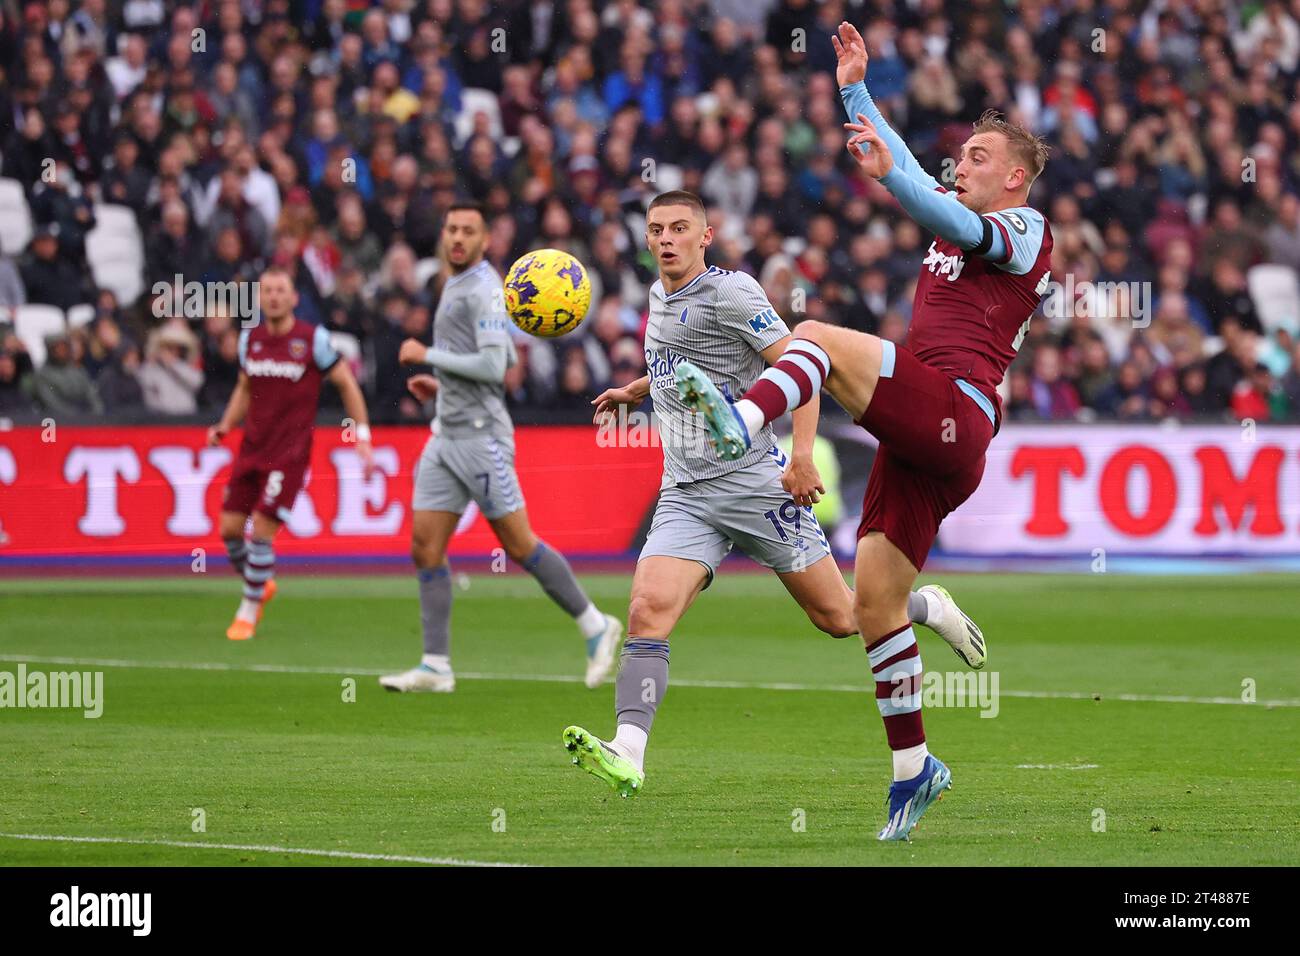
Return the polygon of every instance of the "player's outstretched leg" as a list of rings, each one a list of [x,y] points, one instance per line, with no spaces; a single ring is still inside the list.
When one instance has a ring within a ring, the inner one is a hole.
[[[893,344],[878,337],[812,321],[799,324],[798,333],[776,364],[765,370],[757,381],[732,407],[723,399],[715,386],[691,364],[679,363],[675,372],[681,401],[703,415],[719,454],[725,460],[739,459],[750,446],[750,436],[757,434],[766,424],[805,404],[824,387],[857,422],[865,412],[880,377],[891,375],[895,352]]]
[[[508,555],[532,575],[548,596],[574,620],[586,644],[587,665],[584,681],[588,688],[596,688],[605,682],[613,670],[623,637],[623,625],[618,619],[600,611],[585,593],[564,556],[533,534],[525,510],[521,509],[490,522]]]
[[[957,604],[949,592],[939,585],[927,585],[909,594],[908,611],[910,622],[924,625],[939,634],[952,648],[955,653],[972,669],[982,669],[987,661],[986,643],[982,630]]]

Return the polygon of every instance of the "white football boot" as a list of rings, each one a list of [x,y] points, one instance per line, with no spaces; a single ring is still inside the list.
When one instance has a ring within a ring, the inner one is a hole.
[[[940,635],[953,649],[956,654],[970,667],[977,670],[983,668],[987,660],[985,640],[981,630],[959,607],[946,589],[938,585],[927,585],[920,588],[917,592],[934,598],[943,609],[938,624],[928,620],[925,625]]]
[[[594,689],[605,683],[615,668],[623,636],[623,625],[616,617],[605,615],[606,627],[598,639],[595,650],[588,659],[585,681],[586,687]]]
[[[422,665],[401,673],[380,677],[379,682],[385,689],[398,692],[436,692],[448,693],[454,691],[455,685],[454,674],[450,671],[436,671]]]

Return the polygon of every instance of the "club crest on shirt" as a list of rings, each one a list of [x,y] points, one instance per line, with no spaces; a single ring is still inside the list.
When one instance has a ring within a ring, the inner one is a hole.
[[[292,359],[300,361],[306,358],[307,352],[307,345],[305,341],[296,338],[289,341],[289,354]]]

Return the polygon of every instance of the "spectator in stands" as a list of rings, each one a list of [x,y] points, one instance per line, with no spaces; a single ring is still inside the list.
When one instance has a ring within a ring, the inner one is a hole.
[[[103,404],[91,379],[84,368],[75,360],[71,339],[65,332],[46,337],[47,358],[45,364],[23,380],[30,397],[40,412],[55,416],[99,415],[104,412]]]
[[[18,265],[12,257],[0,254],[0,309],[13,309],[26,303],[27,297],[21,273]]]
[[[1143,383],[1143,376],[1137,364],[1132,361],[1125,361],[1120,366],[1113,384],[1098,396],[1096,408],[1101,414],[1123,420],[1139,420],[1145,417],[1148,411],[1147,391]]]
[[[61,253],[59,246],[60,227],[56,224],[49,223],[37,227],[21,266],[22,279],[28,302],[53,305],[65,310],[76,304],[89,301],[93,298],[94,288],[85,270]]]
[[[151,180],[148,171],[139,165],[139,143],[127,133],[120,133],[114,141],[112,156],[104,163],[104,171],[99,183],[101,196],[104,202],[125,205],[131,208],[142,222],[146,214]]]
[[[1264,240],[1268,250],[1269,261],[1290,266],[1294,269],[1300,270],[1300,200],[1295,193],[1289,192],[1283,195],[1277,209],[1276,219],[1267,229]]]
[[[57,162],[52,168],[54,174],[47,179],[43,176],[32,189],[31,211],[34,222],[43,225],[56,225],[60,256],[77,268],[86,269],[85,248],[85,237],[96,224],[92,204],[77,180],[70,165],[65,162]]]
[[[22,415],[35,412],[35,407],[30,397],[30,393],[23,385],[23,378],[31,374],[31,361],[25,350],[7,345],[0,349],[0,416]]]
[[[146,357],[138,376],[144,396],[145,407],[151,411],[165,415],[193,415],[198,409],[197,397],[204,381],[204,374],[199,364],[200,358],[198,340],[181,319],[173,319],[151,333],[146,346]]]
[[[1078,395],[1072,383],[1062,375],[1060,350],[1053,345],[1044,345],[1035,352],[1033,360],[1033,375],[1030,386],[1032,401],[1038,416],[1047,420],[1069,420],[1075,418],[1080,407]]]
[[[207,246],[198,230],[193,227],[187,207],[180,199],[172,199],[162,206],[160,224],[147,236],[145,253],[146,271],[150,287],[157,282],[173,283],[179,275],[184,282],[197,280],[200,276],[191,271],[205,262]],[[220,229],[212,233],[220,238]]]
[[[137,415],[145,410],[144,394],[139,380],[140,364],[140,350],[133,341],[124,341],[103,366],[95,380],[95,385],[107,411],[114,414]]]

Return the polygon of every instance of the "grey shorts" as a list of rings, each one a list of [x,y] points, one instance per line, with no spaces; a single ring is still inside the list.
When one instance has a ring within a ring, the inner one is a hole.
[[[710,584],[716,569],[734,545],[758,563],[779,573],[805,569],[831,553],[828,541],[810,507],[798,507],[780,485],[787,458],[775,447],[772,455],[756,463],[723,476],[664,488],[660,493],[650,530],[639,558],[665,556],[697,561],[708,569]]]
[[[513,437],[478,436],[462,438],[449,438],[443,435],[433,435],[427,442],[417,465],[412,500],[413,509],[419,511],[442,511],[462,514],[472,499],[488,520],[503,517],[524,507],[524,501],[514,466],[515,452]]]

